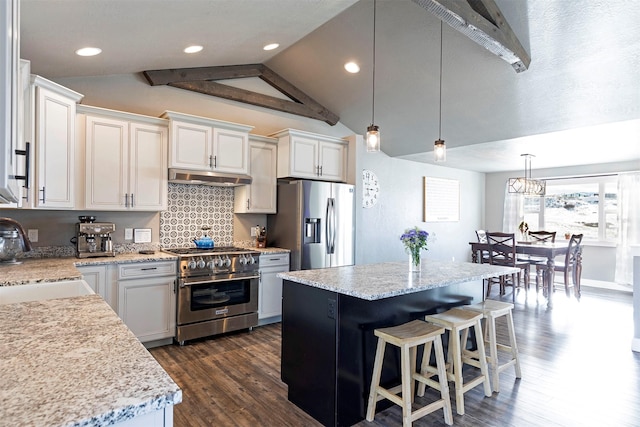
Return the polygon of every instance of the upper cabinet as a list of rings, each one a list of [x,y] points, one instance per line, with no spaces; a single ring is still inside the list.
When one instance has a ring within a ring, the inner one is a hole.
[[[167,151],[168,129],[166,120],[94,107],[79,106],[79,118],[82,122],[78,132],[84,136],[85,144],[85,209],[111,210],[158,211],[167,209]]]
[[[247,174],[249,159],[248,147],[249,133],[253,127],[239,124],[179,113],[170,111],[166,111],[161,117],[170,119],[170,134],[169,167],[173,168]]]
[[[277,153],[277,139],[264,137],[255,135],[249,135],[249,174],[252,178],[252,184],[235,187],[235,200],[234,213],[276,213],[276,200],[277,182],[276,175]]]
[[[290,129],[286,129],[271,135],[279,140],[278,147],[277,178],[283,178],[288,177],[314,179],[328,181],[346,182],[347,176],[347,143],[344,139]]]
[[[35,145],[35,173],[33,177],[31,206],[36,208],[51,209],[75,209],[75,169],[76,161],[75,157],[76,145],[75,126],[77,102],[82,99],[82,95],[39,76],[32,76],[31,81],[33,113],[32,119],[25,125],[32,125]]]
[[[5,0],[0,3],[0,203],[9,203],[18,201],[20,197],[20,186],[24,184],[15,178],[18,173],[17,166],[19,162],[24,163],[24,159],[20,159],[15,155],[18,148],[17,115],[19,99],[19,90],[18,86],[19,76],[19,56],[20,44],[19,39],[20,35],[19,26],[20,21],[18,0]]]

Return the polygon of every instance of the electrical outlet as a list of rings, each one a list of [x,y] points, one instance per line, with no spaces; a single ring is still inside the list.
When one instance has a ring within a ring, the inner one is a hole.
[[[127,240],[132,240],[133,238],[133,228],[125,228],[124,231],[124,239]]]
[[[38,233],[38,229],[28,229],[28,238],[30,242],[34,243],[38,242],[38,237],[39,237]]]

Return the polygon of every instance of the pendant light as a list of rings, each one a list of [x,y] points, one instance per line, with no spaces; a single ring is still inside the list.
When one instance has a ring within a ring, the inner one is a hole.
[[[442,73],[443,51],[442,47],[443,43],[443,24],[440,20],[440,57],[439,80],[439,126],[438,139],[434,143],[434,160],[437,162],[444,162],[446,159],[446,148],[445,141],[441,139],[442,96]]]
[[[380,136],[379,127],[374,124],[375,110],[375,57],[376,51],[375,47],[376,7],[376,0],[374,0],[373,5],[374,5],[373,12],[373,47],[372,88],[372,118],[371,125],[367,127],[366,142],[367,152],[380,152]]]
[[[544,196],[546,192],[546,181],[542,180],[536,180],[531,178],[531,157],[536,157],[531,154],[521,154],[521,156],[525,158],[525,163],[524,176],[516,178],[509,178],[508,185],[508,192],[534,196]]]

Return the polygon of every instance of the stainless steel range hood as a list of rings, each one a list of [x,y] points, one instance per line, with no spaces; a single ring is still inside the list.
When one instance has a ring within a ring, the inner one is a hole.
[[[233,174],[209,171],[200,171],[177,169],[169,169],[169,182],[187,184],[194,184],[214,186],[237,186],[251,184],[252,180],[251,176],[242,174]]]

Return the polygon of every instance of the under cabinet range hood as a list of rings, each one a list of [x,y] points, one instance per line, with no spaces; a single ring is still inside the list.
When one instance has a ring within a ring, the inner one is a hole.
[[[235,174],[207,171],[200,171],[177,169],[169,169],[169,182],[185,184],[193,184],[215,186],[238,186],[251,184],[252,180],[251,176],[242,174]]]

